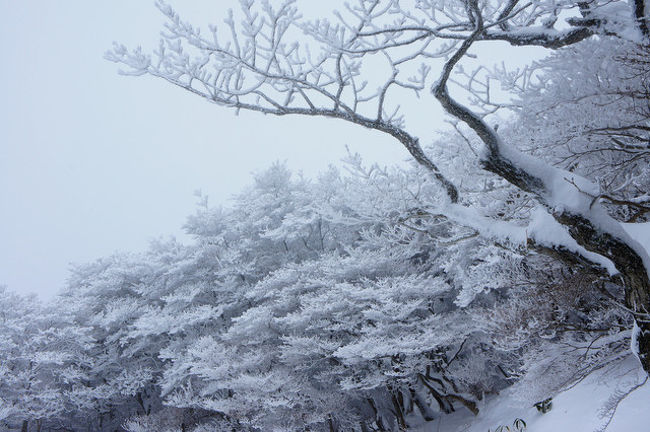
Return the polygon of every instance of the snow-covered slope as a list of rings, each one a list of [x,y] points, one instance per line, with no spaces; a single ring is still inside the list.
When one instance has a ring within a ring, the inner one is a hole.
[[[590,432],[606,430],[608,432],[650,432],[650,422],[646,419],[650,406],[650,383],[641,386],[626,397],[616,407],[616,402],[629,391],[644,381],[645,375],[635,358],[631,355],[623,361],[595,372],[573,387],[557,395],[553,400],[553,409],[545,414],[541,414],[533,407],[519,400],[513,389],[491,399],[484,404],[479,415],[475,417],[467,411],[459,412],[445,416],[420,427],[417,431],[424,432],[484,432],[493,431],[500,425],[512,426],[514,420],[521,417],[527,424],[526,432]],[[610,416],[612,420],[607,427]]]
[[[552,410],[543,415],[517,395],[518,390],[516,385],[505,391],[500,395],[489,399],[484,403],[478,416],[474,416],[466,410],[449,415],[443,416],[418,428],[419,432],[494,432],[499,425],[512,426],[515,419],[523,419],[527,425],[526,432],[593,432],[597,431],[618,432],[650,432],[650,423],[647,419],[647,415],[650,410],[650,383],[643,384],[646,376],[635,357],[631,354],[626,359],[595,372],[582,381],[554,397]],[[638,242],[650,253],[650,223],[622,224],[629,235]],[[633,389],[630,395],[624,396]]]

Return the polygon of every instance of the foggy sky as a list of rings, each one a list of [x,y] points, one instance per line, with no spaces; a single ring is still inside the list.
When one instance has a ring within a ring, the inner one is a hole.
[[[346,144],[369,162],[388,164],[403,161],[408,156],[398,143],[385,136],[336,121],[293,117],[276,118],[244,112],[240,116],[152,78],[129,78],[117,75],[118,66],[103,59],[103,54],[115,40],[128,45],[155,49],[164,20],[151,1],[32,0],[28,1],[0,0],[0,13],[4,21],[0,29],[0,222],[0,283],[20,293],[37,293],[48,299],[63,286],[71,262],[87,262],[118,250],[137,251],[144,249],[153,237],[174,235],[181,238],[183,221],[194,209],[197,189],[210,196],[210,204],[223,203],[251,180],[250,172],[263,169],[276,160],[286,160],[289,166],[311,176],[344,157]],[[183,16],[200,24],[220,21],[225,15],[225,5],[237,6],[235,0],[170,1]],[[309,5],[307,12],[319,14],[324,6],[331,7],[332,2],[302,2]]]
[[[21,293],[36,293],[48,299],[64,286],[70,263],[83,263],[119,251],[141,251],[153,238],[172,236],[185,240],[181,226],[196,206],[195,190],[209,196],[211,205],[227,204],[228,199],[251,181],[251,173],[266,168],[276,161],[286,161],[290,168],[312,177],[346,156],[346,146],[362,155],[366,163],[401,164],[410,156],[392,137],[336,120],[301,117],[276,117],[244,112],[237,117],[233,111],[212,104],[152,77],[135,78],[118,75],[118,66],[102,58],[115,40],[132,48],[141,44],[146,51],[156,48],[165,19],[150,0],[89,1],[85,0],[0,0],[0,56],[0,282]],[[407,129],[427,145],[445,125],[441,107],[430,99],[419,101],[409,95],[414,104],[404,107]],[[168,0],[186,20],[204,28],[211,23],[221,23],[229,7],[237,7],[237,0]],[[487,45],[476,44],[472,53],[480,54],[475,62],[490,65],[506,61],[509,66],[522,65],[541,55],[538,48],[512,50],[508,45],[491,42]],[[298,5],[307,19],[325,16],[345,0],[322,2],[299,0]],[[404,102],[399,95],[390,94],[392,101]]]

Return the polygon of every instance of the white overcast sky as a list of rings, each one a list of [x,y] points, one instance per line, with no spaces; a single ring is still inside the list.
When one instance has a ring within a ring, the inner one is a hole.
[[[387,164],[407,159],[407,153],[390,138],[335,121],[304,118],[276,118],[253,114],[234,115],[232,111],[217,107],[153,78],[133,78],[117,75],[118,66],[103,59],[103,54],[115,40],[130,46],[156,47],[163,18],[150,0],[91,1],[87,0],[0,0],[0,208],[0,283],[20,293],[37,293],[49,298],[64,285],[70,262],[86,262],[119,250],[136,251],[144,249],[153,237],[173,235],[180,237],[185,217],[194,211],[196,188],[209,195],[211,204],[223,202],[249,182],[251,172],[265,168],[276,160],[286,160],[289,166],[310,176],[344,157],[346,144],[369,160]],[[236,0],[170,1],[183,16],[201,23],[220,22],[229,6],[236,6]],[[318,9],[333,3],[306,1],[310,12],[321,13]]]
[[[65,283],[70,263],[85,262],[119,251],[139,251],[145,249],[151,239],[170,235],[183,238],[182,224],[195,207],[197,188],[210,197],[210,204],[224,203],[251,180],[251,173],[265,168],[278,159],[310,177],[346,156],[346,144],[369,163],[398,164],[409,158],[405,150],[391,137],[333,120],[298,117],[277,118],[248,112],[236,117],[233,111],[218,107],[151,77],[135,78],[117,75],[118,66],[102,58],[115,40],[131,47],[156,48],[164,19],[151,0],[0,0],[0,239],[0,283],[20,293],[36,293],[47,298],[59,291]],[[199,25],[221,22],[228,8],[238,5],[236,0],[169,0],[183,17]],[[443,125],[441,110],[433,102],[407,111],[407,126],[427,144]],[[307,19],[322,16],[344,1],[298,0]],[[488,63],[514,59],[512,50],[480,52]]]

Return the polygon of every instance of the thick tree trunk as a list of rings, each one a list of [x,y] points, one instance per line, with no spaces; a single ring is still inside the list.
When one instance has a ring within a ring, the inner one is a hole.
[[[24,420],[22,423],[21,432],[28,432],[28,420]]]
[[[635,0],[635,15],[640,30],[644,37],[649,38],[650,36],[650,28],[648,22],[649,18],[646,14],[646,10],[647,8],[645,0]]]
[[[338,427],[335,421],[332,416],[333,415],[329,415],[328,418],[328,420],[329,432],[338,432]]]
[[[564,210],[553,211],[553,216],[558,222],[566,227],[578,244],[587,250],[606,257],[614,263],[620,274],[625,290],[626,305],[632,312],[639,331],[635,332],[632,347],[638,354],[643,368],[650,376],[650,279],[642,256],[645,252],[634,248],[625,238],[620,238],[605,230],[596,222],[591,220],[585,215],[577,214]],[[503,155],[501,141],[495,130],[488,126],[483,119],[466,107],[455,100],[449,95],[446,83],[454,67],[465,55],[472,44],[483,32],[480,14],[476,11],[477,19],[476,30],[462,45],[444,66],[440,80],[432,87],[432,93],[447,112],[467,124],[483,142],[487,149],[487,154],[482,163],[485,169],[498,175],[520,189],[535,194],[543,205],[553,209],[553,203],[548,201],[549,193],[545,181]],[[623,232],[620,237],[627,237]]]
[[[400,403],[396,395],[392,393],[392,401],[394,409],[394,413],[398,426],[398,431],[406,431],[407,427],[406,420],[405,420],[403,407]]]
[[[584,216],[565,211],[553,212],[554,218],[561,224],[566,227],[577,243],[588,251],[604,256],[614,263],[625,291],[625,299],[626,307],[633,313],[636,324],[639,329],[632,343],[632,349],[637,352],[642,366],[646,373],[650,374],[650,279],[643,259],[640,255],[644,251],[636,250],[622,238],[618,238],[600,228],[593,222]],[[521,189],[536,194],[545,205],[545,191],[539,184],[544,184],[541,180],[520,169],[510,161],[502,157],[497,153],[492,153],[484,165],[486,169],[499,175]]]
[[[388,430],[385,425],[383,421],[382,415],[379,412],[373,399],[372,398],[368,398],[367,400],[374,414],[375,419],[375,423],[377,424],[378,429],[380,432],[384,432]]]
[[[434,412],[428,405],[424,397],[420,393],[415,390],[411,390],[412,398],[415,404],[418,408],[420,410],[421,414],[425,421],[430,421],[434,420],[436,416]]]
[[[607,257],[615,264],[625,290],[625,302],[627,307],[634,315],[634,319],[639,330],[634,336],[633,348],[638,354],[641,363],[645,371],[650,375],[650,279],[643,260],[635,250],[623,241],[606,233],[598,232],[589,221],[580,216],[564,214],[556,216],[557,220],[567,226],[574,239],[587,250],[598,253]]]
[[[640,361],[645,371],[650,375],[650,320],[647,312],[650,307],[649,295],[650,287],[647,278],[644,280],[628,275],[623,276],[626,287],[625,293],[627,306],[639,314],[635,318],[635,322],[638,328],[638,332],[633,333],[632,347],[636,350]],[[640,305],[644,306],[641,308],[637,307]],[[643,312],[638,311],[642,308]]]

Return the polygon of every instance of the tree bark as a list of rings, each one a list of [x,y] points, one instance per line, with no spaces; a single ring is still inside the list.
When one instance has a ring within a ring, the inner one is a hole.
[[[619,238],[604,230],[596,223],[585,216],[565,210],[553,210],[553,217],[568,229],[571,235],[579,245],[590,251],[606,257],[614,263],[620,275],[625,291],[626,305],[632,312],[639,331],[632,343],[638,354],[643,368],[650,376],[650,279],[642,257],[643,251],[635,249],[623,239]],[[474,41],[480,38],[483,32],[483,23],[476,2],[471,2],[476,19],[476,27],[471,36],[467,38],[456,52],[445,64],[439,81],[432,87],[432,93],[447,112],[465,123],[474,131],[487,147],[487,155],[482,161],[483,168],[503,178],[518,188],[536,195],[541,204],[553,209],[553,203],[548,202],[548,191],[544,180],[530,173],[502,154],[501,147],[501,140],[497,132],[485,123],[482,118],[452,98],[448,93],[447,82],[454,67],[463,58]]]
[[[392,401],[394,409],[394,413],[398,426],[398,431],[406,431],[407,427],[406,420],[405,420],[403,407],[400,403],[396,395],[394,393],[392,396]]]
[[[428,405],[424,397],[420,393],[413,389],[411,390],[412,398],[416,406],[417,406],[421,413],[421,414],[425,421],[430,421],[435,420],[435,414],[432,409]]]
[[[551,212],[555,219],[567,228],[578,244],[587,250],[603,256],[611,260],[619,272],[625,291],[626,306],[632,311],[636,323],[640,330],[636,341],[639,358],[646,373],[650,374],[650,280],[642,258],[637,251],[623,240],[603,230],[585,216],[562,210]],[[482,161],[484,169],[498,175],[520,189],[535,194],[541,203],[550,207],[550,203],[546,202],[546,188],[543,180],[532,175],[519,167],[500,153],[496,133],[479,118],[451,98],[445,88],[444,91],[436,90],[436,95],[448,112],[465,122],[475,131],[488,147],[489,155]]]
[[[643,260],[635,250],[623,241],[614,237],[607,233],[599,232],[590,221],[579,215],[572,215],[565,212],[555,215],[556,220],[568,227],[570,233],[577,242],[588,250],[607,257],[613,262],[620,273],[620,278],[625,291],[625,299],[626,307],[633,313],[636,324],[640,330],[632,342],[636,347],[640,361],[646,373],[650,374],[650,279]]]
[[[646,15],[646,0],[635,0],[635,18],[637,19],[637,23],[642,34],[646,38],[650,38],[650,30],[648,22],[649,18]]]

